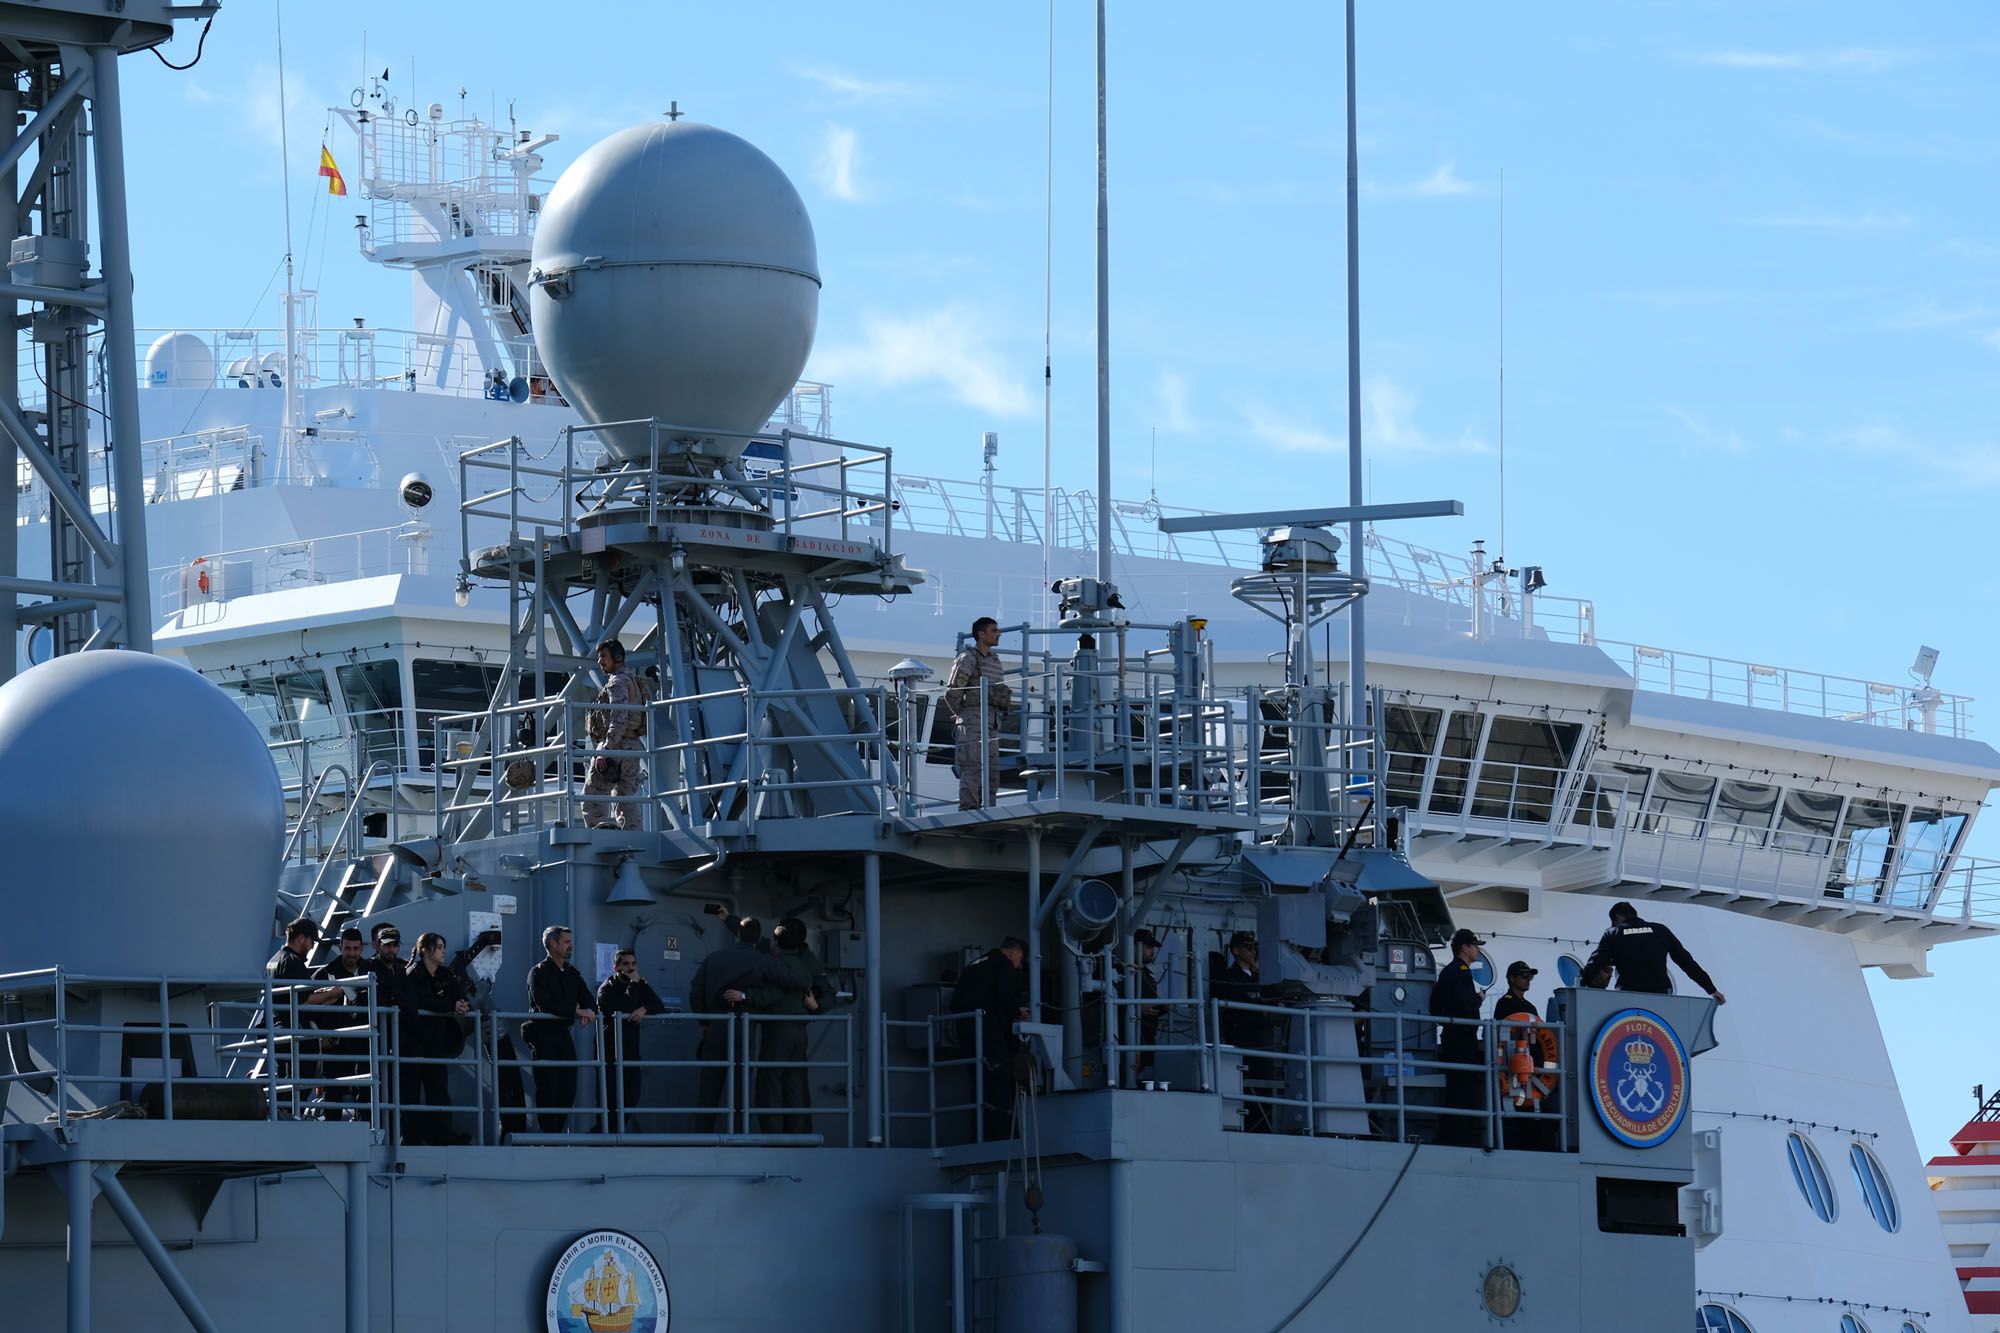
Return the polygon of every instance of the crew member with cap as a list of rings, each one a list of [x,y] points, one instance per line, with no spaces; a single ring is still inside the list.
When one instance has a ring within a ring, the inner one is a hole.
[[[1503,1075],[1515,1077],[1512,1062],[1517,1043],[1525,1041],[1536,1070],[1528,1077],[1541,1080],[1545,1061],[1538,1030],[1540,1016],[1536,1005],[1526,995],[1538,971],[1522,959],[1508,965],[1506,973],[1507,989],[1495,1003],[1493,1014],[1495,1021],[1511,1018],[1533,1020],[1501,1025],[1496,1036],[1501,1044],[1500,1065]],[[1513,1108],[1521,1114],[1538,1118],[1525,1124],[1510,1122],[1505,1129],[1505,1146],[1540,1150],[1552,1150],[1556,1147],[1553,1122],[1546,1118],[1558,1108],[1539,1100],[1516,1101]]]
[[[1604,965],[1616,970],[1616,988],[1622,991],[1664,994],[1672,994],[1672,984],[1666,965],[1669,959],[1718,1004],[1726,1003],[1726,997],[1716,988],[1712,980],[1667,926],[1642,919],[1630,902],[1618,902],[1608,909],[1611,923],[1585,966],[1586,972]]]
[[[762,939],[761,922],[748,916],[726,926],[735,938],[709,953],[698,967],[689,988],[690,1011],[698,1015],[715,1015],[702,1021],[696,1057],[704,1063],[699,1076],[699,1105],[716,1108],[735,1107],[715,1117],[715,1129],[722,1133],[741,1132],[747,1123],[747,1099],[743,1073],[749,1058],[747,1025],[736,1023],[736,1016],[747,1011],[750,990],[768,983],[776,961],[759,947]]]
[[[1478,1025],[1461,1022],[1443,1025],[1438,1054],[1440,1061],[1473,1068],[1445,1070],[1443,1107],[1475,1112],[1486,1108],[1487,1077]],[[1452,957],[1439,972],[1431,994],[1429,1012],[1435,1017],[1463,1020],[1478,1020],[1484,993],[1477,986],[1471,971],[1484,941],[1469,929],[1458,929],[1451,940]],[[1479,1119],[1464,1115],[1441,1115],[1437,1140],[1443,1145],[1484,1146],[1485,1130]]]
[[[811,1132],[809,1071],[803,1066],[808,1058],[808,1026],[803,1016],[820,1011],[815,988],[823,968],[807,945],[805,924],[793,916],[778,921],[773,933],[774,951],[769,981],[748,993],[752,1012],[785,1016],[756,1026],[761,1028],[758,1053],[760,1065],[757,1081],[755,1127],[770,1132],[799,1135]]]
[[[958,653],[948,674],[943,700],[954,722],[955,764],[959,780],[959,809],[975,810],[992,803],[999,762],[999,738],[1004,714],[1011,705],[1012,696],[997,649],[1001,631],[992,617],[979,617],[972,625],[970,642]]]
[[[1025,970],[1026,944],[1021,939],[1011,936],[960,972],[951,1001],[952,1013],[980,1013],[981,1055],[984,1065],[984,1106],[982,1138],[989,1141],[1012,1138],[1016,1083],[1015,1054],[1022,1044],[1013,1031],[1013,1023],[1030,1018]]]
[[[551,925],[542,932],[545,956],[531,968],[526,981],[530,1008],[547,1017],[527,1022],[522,1034],[537,1065],[534,1076],[534,1100],[539,1128],[544,1134],[565,1132],[577,1085],[577,1054],[571,1034],[573,1024],[588,1026],[598,1016],[591,991],[577,969],[569,961],[574,947],[572,931],[566,926]]]
[[[1271,1050],[1276,1046],[1272,1017],[1261,1012],[1230,1008],[1227,1004],[1263,1004],[1268,1002],[1261,982],[1259,942],[1253,932],[1240,930],[1231,934],[1227,960],[1211,974],[1210,991],[1212,999],[1227,1002],[1220,1010],[1219,1033],[1222,1044],[1244,1050]],[[1265,1056],[1242,1056],[1246,1090],[1261,1097],[1280,1091],[1277,1062]],[[1272,1106],[1266,1101],[1246,1099],[1243,1103],[1243,1127],[1246,1132],[1267,1133],[1273,1130]]]
[[[641,827],[639,804],[628,799],[618,799],[615,807],[599,797],[628,798],[637,792],[642,773],[641,761],[624,753],[642,751],[648,725],[643,706],[649,702],[649,691],[641,677],[627,668],[625,647],[617,638],[607,638],[596,647],[596,663],[607,679],[594,701],[601,706],[586,712],[586,734],[602,752],[592,759],[586,773],[584,816],[587,825],[632,830]]]

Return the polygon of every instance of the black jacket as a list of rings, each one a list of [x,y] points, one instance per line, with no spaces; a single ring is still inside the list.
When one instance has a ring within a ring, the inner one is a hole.
[[[1494,1019],[1502,1019],[1521,1014],[1536,1018],[1540,1017],[1537,1007],[1524,996],[1516,996],[1510,991],[1496,1001],[1493,1015]]]
[[[1220,1011],[1219,1035],[1223,1043],[1231,1046],[1269,1049],[1274,1043],[1274,1015],[1225,1008]],[[1210,994],[1213,999],[1235,1003],[1268,1003],[1260,978],[1243,970],[1228,958],[1211,973]]]
[[[1442,1018],[1473,1019],[1479,1018],[1480,996],[1469,965],[1454,958],[1441,969],[1430,996],[1429,1013]],[[1458,1052],[1461,1056],[1479,1045],[1478,1029],[1468,1025],[1450,1025],[1442,1029],[1441,1050]]]
[[[266,970],[272,979],[280,981],[306,981],[312,979],[312,972],[307,963],[306,957],[294,953],[287,944],[279,949],[267,963]]]
[[[1585,966],[1585,972],[1602,963],[1615,967],[1617,990],[1664,994],[1673,992],[1666,965],[1669,958],[1707,994],[1717,990],[1712,980],[1666,925],[1635,919],[1622,926],[1608,928]]]
[[[725,991],[735,989],[746,993],[770,980],[778,962],[774,957],[754,947],[739,942],[727,944],[709,953],[699,966],[690,986],[689,1003],[691,1012],[699,1014],[716,1014],[739,1011],[746,1006],[729,1004],[723,997]]]
[[[420,959],[414,959],[405,973],[400,996],[407,1053],[418,1056],[449,1057],[458,1055],[463,1049],[464,1031],[455,1013],[457,1002],[468,999],[463,978],[447,966],[440,966],[434,974],[424,967]]]
[[[951,1001],[952,1013],[983,1011],[983,1057],[990,1062],[1011,1056],[1014,1042],[1012,1027],[1019,1013],[1028,1004],[1028,990],[1025,969],[1016,969],[1000,949],[994,949],[965,968],[959,977]]]
[[[312,973],[312,980],[324,982],[347,981],[366,974],[368,970],[365,961],[359,962],[353,970],[346,969],[337,954],[332,960]],[[332,1013],[317,1013],[312,1017],[316,1026],[335,1028],[347,1026],[353,1017]],[[365,996],[362,989],[357,987],[343,987],[336,1003],[346,1006],[365,1006]]]
[[[601,983],[596,995],[596,1006],[600,1014],[606,1018],[615,1015],[628,1014],[643,1007],[650,1016],[664,1012],[665,1003],[648,983],[641,979],[628,982],[623,978],[615,975]]]
[[[580,973],[572,964],[557,964],[553,958],[545,957],[531,968],[527,978],[529,1007],[539,1013],[550,1015],[550,1019],[529,1022],[525,1030],[531,1042],[539,1037],[567,1031],[576,1021],[576,1009],[596,1011],[595,1000]]]

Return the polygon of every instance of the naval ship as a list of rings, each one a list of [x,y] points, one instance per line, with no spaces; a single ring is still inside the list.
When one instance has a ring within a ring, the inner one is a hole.
[[[0,8],[26,55],[15,189],[46,204],[0,295],[32,318],[35,375],[16,376],[19,564],[0,570],[24,672],[0,693],[12,905],[34,925],[6,943],[6,1166],[0,1256],[26,1327],[252,1327],[269,1321],[270,1291],[244,1272],[312,1275],[283,1318],[296,1327],[760,1328],[795,1319],[801,1292],[837,1328],[1686,1328],[1927,1330],[1963,1327],[1964,1308],[1861,974],[1921,975],[1931,945],[1990,933],[1989,871],[1960,852],[2000,758],[1969,736],[1967,699],[1891,685],[1602,639],[1593,602],[1550,597],[1538,572],[1400,541],[1395,506],[1217,516],[1077,492],[903,474],[885,449],[834,432],[830,386],[800,383],[820,291],[809,219],[781,170],[741,139],[683,120],[616,135],[547,181],[541,136],[362,89],[345,109],[368,258],[412,274],[411,328],[320,328],[312,293],[286,292],[287,330],[136,330],[117,284],[116,54],[164,39],[171,7],[130,5],[120,28],[80,4]],[[278,922],[491,943],[463,961],[477,993],[446,1066],[451,1144],[411,1144],[404,1075],[425,1061],[366,984],[331,1006],[261,975]],[[718,915],[801,919],[826,977],[803,1063],[812,1099],[803,1129],[759,1102],[766,1017],[691,1012],[694,973],[726,940]],[[670,1012],[577,1034],[575,1110],[558,1131],[534,1121],[523,978],[551,924],[569,925],[589,985],[630,947]],[[1500,1024],[1481,1025],[1481,1105],[1452,1108],[1428,990],[1457,927],[1477,931],[1480,986],[1517,958],[1538,969],[1556,1057],[1526,1097]],[[597,828],[584,797],[597,642],[614,636],[651,686],[634,826]],[[1000,620],[1009,709],[982,808],[959,811],[944,669],[981,615]],[[1732,1002],[1576,988],[1614,899],[1676,929]],[[952,1000],[954,977],[1006,936],[1021,938],[1027,1007],[1001,1063]],[[1263,941],[1258,1001],[1218,997],[1210,983],[1238,930]],[[88,273],[68,197],[90,160],[101,271]],[[642,1072],[640,1096],[613,1106],[597,1042]],[[135,761],[114,779],[76,770],[94,735]],[[983,1138],[982,1106],[997,1101],[1011,1132]],[[1160,942],[1145,988],[1138,932]]]

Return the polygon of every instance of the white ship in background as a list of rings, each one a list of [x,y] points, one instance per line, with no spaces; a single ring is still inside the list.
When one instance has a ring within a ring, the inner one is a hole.
[[[1965,1304],[1864,982],[1864,968],[1921,978],[1930,948],[2000,931],[1995,868],[1961,854],[1969,828],[2000,775],[2000,754],[1969,734],[1969,701],[1930,686],[1931,654],[1909,682],[1849,679],[1602,638],[1593,602],[1546,595],[1539,569],[1501,569],[1479,550],[1448,555],[1373,533],[1361,561],[1372,580],[1370,670],[1384,697],[1389,779],[1380,794],[1415,868],[1444,886],[1458,919],[1488,938],[1482,985],[1517,957],[1542,970],[1537,989],[1570,984],[1618,898],[1671,925],[1729,996],[1694,1092],[1700,1175],[1681,1212],[1699,1247],[1699,1328],[1724,1333],[1932,1333],[1967,1328]],[[148,534],[160,651],[182,658],[234,693],[268,735],[299,821],[280,917],[302,910],[336,921],[389,875],[388,844],[430,831],[461,736],[435,720],[485,709],[508,644],[506,594],[461,578],[460,554],[502,539],[501,518],[460,531],[461,455],[510,436],[557,451],[577,418],[537,362],[527,296],[546,135],[394,104],[374,89],[336,113],[354,131],[347,184],[367,209],[358,236],[370,260],[411,273],[410,326],[322,325],[314,292],[286,297],[292,330],[141,331]],[[976,615],[1012,625],[1043,616],[1049,579],[1091,574],[1096,496],[997,485],[990,461],[978,481],[896,474],[889,481],[897,550],[927,578],[915,596],[842,605],[843,632],[860,676],[878,682],[911,655],[940,666]],[[1260,556],[1252,534],[1163,536],[1151,501],[1113,503],[1116,581],[1134,621],[1207,618],[1218,685],[1276,685],[1283,671],[1261,655],[1258,620],[1228,589]],[[800,384],[770,426],[781,450],[843,468],[867,452],[837,436],[828,385]],[[46,524],[52,497],[24,463],[17,484],[17,523]],[[921,765],[912,799],[949,801],[955,780],[938,761]],[[1163,959],[1165,995],[1187,995],[1198,959],[1179,949]],[[28,628],[16,648],[24,661],[45,655],[49,629]],[[843,520],[798,517],[805,531]]]

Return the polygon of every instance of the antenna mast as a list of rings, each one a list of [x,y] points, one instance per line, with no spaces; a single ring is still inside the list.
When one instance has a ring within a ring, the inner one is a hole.
[[[290,190],[288,127],[282,30],[282,0],[272,8],[276,25],[281,143],[281,185],[284,197],[285,249],[284,331],[285,347],[282,389],[283,399],[278,472],[280,481],[291,481],[294,470],[294,454],[299,425],[295,275]]]
[[[1108,289],[1108,165],[1106,119],[1106,2],[1098,0],[1097,9],[1097,321],[1098,379],[1097,580],[1107,586],[1112,580],[1111,540],[1111,475]]]
[[[1355,53],[1355,0],[1348,0],[1345,6],[1347,294],[1348,374],[1348,506],[1357,513],[1348,524],[1350,570],[1356,576],[1365,575],[1364,521],[1359,513],[1365,502],[1361,430],[1358,205],[1358,148],[1356,122]],[[1353,728],[1364,715],[1367,706],[1366,673],[1365,597],[1357,597],[1348,609],[1349,635],[1349,696],[1345,721]]]

